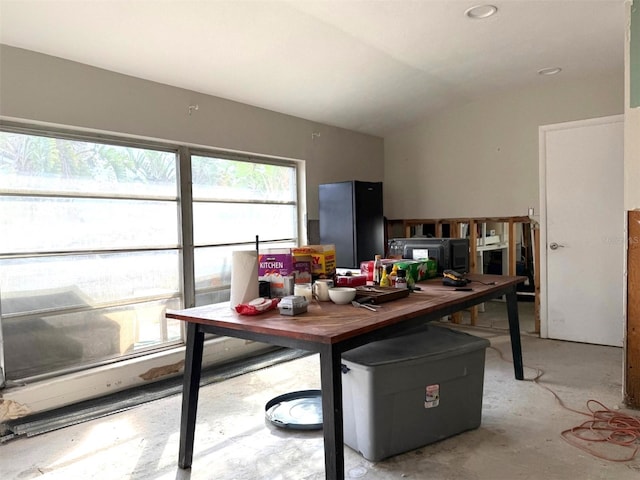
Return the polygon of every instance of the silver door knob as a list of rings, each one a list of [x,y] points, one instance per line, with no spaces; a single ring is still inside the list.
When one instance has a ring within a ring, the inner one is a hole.
[[[552,242],[549,246],[550,249],[552,250],[556,250],[561,247],[564,247],[564,245],[559,244],[555,242]]]

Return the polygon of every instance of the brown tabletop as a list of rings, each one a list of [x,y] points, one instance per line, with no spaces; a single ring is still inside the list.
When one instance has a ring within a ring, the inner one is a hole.
[[[320,343],[336,343],[382,327],[399,323],[407,319],[421,316],[453,306],[457,311],[461,302],[479,297],[496,290],[523,282],[525,277],[518,277],[479,275],[467,275],[470,280],[477,280],[468,285],[473,291],[457,291],[453,288],[442,285],[441,278],[419,283],[420,291],[414,291],[407,297],[384,303],[378,312],[355,308],[351,305],[337,305],[331,302],[310,301],[307,312],[296,316],[281,315],[277,308],[259,315],[251,316],[241,315],[232,310],[228,302],[167,312],[167,317],[197,323],[211,327],[218,327],[233,330],[293,338]],[[477,281],[487,283],[496,281],[495,285],[486,285]]]

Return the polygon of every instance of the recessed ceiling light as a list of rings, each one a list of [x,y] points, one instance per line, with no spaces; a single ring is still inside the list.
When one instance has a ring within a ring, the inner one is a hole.
[[[538,70],[537,74],[548,76],[557,74],[561,72],[563,70],[559,67],[548,67],[550,68],[545,68]]]
[[[482,19],[487,18],[495,14],[498,10],[496,6],[492,5],[477,5],[466,10],[465,13],[466,16],[472,19]]]

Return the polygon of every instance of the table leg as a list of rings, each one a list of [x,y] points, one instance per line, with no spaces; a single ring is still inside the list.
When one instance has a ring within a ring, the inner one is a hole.
[[[517,294],[515,288],[506,295],[509,328],[515,376],[516,379],[520,380],[524,379],[522,354],[520,334],[520,329],[518,313]]]
[[[178,463],[180,468],[189,468],[192,462],[197,408],[200,381],[201,375],[204,334],[198,330],[198,324],[190,322],[187,325],[187,333],[185,359],[183,382],[183,392],[180,429],[179,450],[179,458]]]
[[[344,445],[342,399],[341,356],[331,344],[321,350],[320,355],[321,381],[323,420],[323,427],[325,458],[325,479],[330,480],[344,480]]]

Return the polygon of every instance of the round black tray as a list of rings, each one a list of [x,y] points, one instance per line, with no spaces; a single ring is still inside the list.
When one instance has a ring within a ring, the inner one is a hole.
[[[286,429],[305,430],[313,430],[322,429],[322,399],[320,390],[306,390],[288,393],[275,397],[265,404],[265,413],[266,419],[274,425],[278,427]]]

